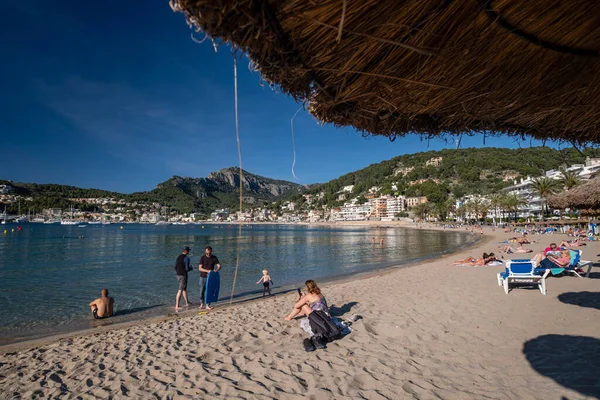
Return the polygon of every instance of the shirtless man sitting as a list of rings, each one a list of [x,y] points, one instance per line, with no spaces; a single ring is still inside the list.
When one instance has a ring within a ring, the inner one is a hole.
[[[88,305],[91,307],[92,313],[95,319],[99,319],[111,317],[113,313],[114,298],[108,296],[108,291],[105,287],[101,292],[101,297],[93,301]]]

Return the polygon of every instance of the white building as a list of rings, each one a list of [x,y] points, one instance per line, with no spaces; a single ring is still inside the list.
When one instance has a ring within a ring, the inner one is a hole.
[[[141,217],[140,218],[140,222],[151,223],[157,223],[160,219],[160,215],[157,213],[143,213]]]
[[[0,194],[7,194],[12,191],[12,187],[9,185],[0,185]]]
[[[387,203],[387,213],[386,217],[388,220],[395,219],[397,214],[406,210],[405,198],[402,196],[394,197],[388,198]]]
[[[224,221],[228,219],[230,215],[230,210],[227,208],[223,209],[217,210],[215,212],[211,213],[210,219],[213,221]]]
[[[502,191],[509,195],[516,195],[524,199],[527,203],[519,207],[517,214],[517,218],[526,218],[541,215],[543,211],[543,199],[534,192],[533,185],[533,179],[529,176],[525,179],[521,178],[520,182],[515,182],[515,184],[502,189]]]
[[[338,220],[349,221],[358,221],[367,220],[371,214],[372,208],[369,203],[359,204],[354,202],[345,204],[340,208]]]
[[[307,217],[308,218],[308,222],[313,223],[318,222],[322,220],[324,216],[324,214],[323,210],[310,210]]]

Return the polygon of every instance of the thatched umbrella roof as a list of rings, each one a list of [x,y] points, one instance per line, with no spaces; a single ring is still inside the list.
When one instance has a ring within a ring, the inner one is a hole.
[[[257,65],[264,78],[300,101],[308,101],[310,110],[319,120],[341,126],[351,125],[367,134],[385,135],[393,138],[413,132],[429,135],[471,133],[484,131],[583,142],[600,142],[600,13],[596,0],[557,1],[553,0],[406,0],[386,1],[364,0],[171,0],[172,9],[186,13],[189,22],[209,35],[231,43],[246,52]]]
[[[585,209],[587,214],[589,214],[591,210],[600,210],[600,178],[595,178],[595,179],[554,196],[551,196],[548,200],[549,207],[562,209],[566,208]]]

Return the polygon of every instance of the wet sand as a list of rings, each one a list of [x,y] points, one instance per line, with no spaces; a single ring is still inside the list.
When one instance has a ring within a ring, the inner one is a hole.
[[[218,308],[205,315],[195,311],[91,331],[1,347],[0,366],[0,397],[42,397],[191,398],[211,397],[252,398],[376,398],[515,399],[575,399],[600,397],[600,267],[594,267],[591,279],[567,276],[547,279],[548,294],[544,296],[536,289],[516,288],[507,295],[497,286],[495,274],[503,267],[472,268],[451,266],[453,260],[498,250],[496,242],[507,238],[509,234],[489,231],[486,238],[469,250],[409,267],[322,286],[334,314],[346,318],[358,313],[362,318],[352,324],[351,334],[313,353],[304,353],[301,340],[306,336],[299,326],[299,320],[288,322],[283,320],[295,299],[293,293]],[[529,246],[538,251],[552,241],[559,242],[565,235],[531,236],[540,243]],[[600,247],[597,242],[583,247],[584,259],[597,260]]]

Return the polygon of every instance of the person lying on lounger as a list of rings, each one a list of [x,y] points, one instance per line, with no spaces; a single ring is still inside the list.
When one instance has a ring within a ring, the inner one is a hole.
[[[543,256],[542,254],[538,254],[531,260],[541,267],[547,269],[558,268],[565,268],[569,266],[571,261],[570,258],[570,254],[569,250],[562,250],[559,256],[552,254],[548,253],[548,256]]]

